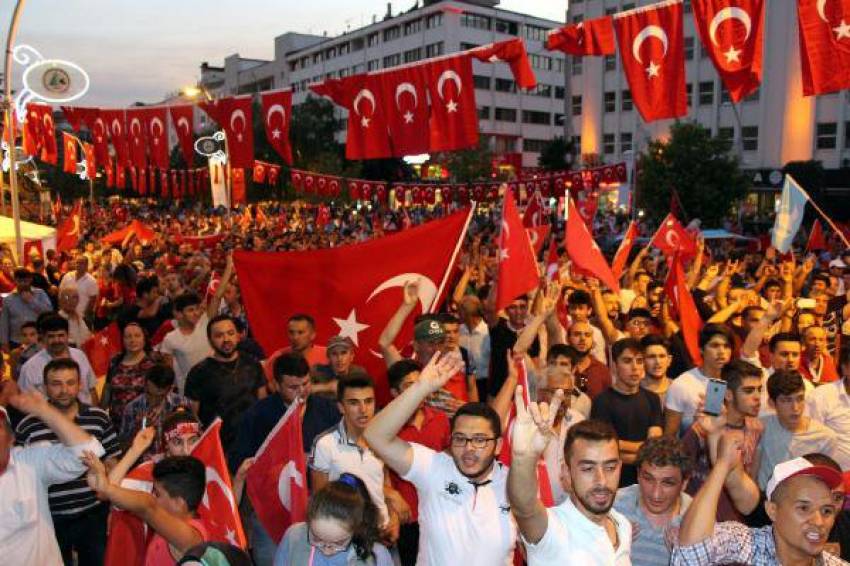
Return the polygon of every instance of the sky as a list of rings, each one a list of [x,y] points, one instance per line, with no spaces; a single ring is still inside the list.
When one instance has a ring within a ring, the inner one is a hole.
[[[89,93],[75,104],[82,106],[125,106],[137,101],[156,102],[170,92],[198,81],[200,64],[205,60],[213,65],[223,65],[224,56],[237,53],[246,58],[273,59],[273,37],[288,31],[335,35],[371,22],[373,14],[381,18],[386,12],[386,0],[149,0],[139,3],[128,0],[27,0],[15,43],[32,45],[46,58],[66,59],[82,66],[92,78]],[[502,0],[499,7],[563,22],[566,0]],[[4,46],[14,1],[0,1],[0,35]],[[416,0],[396,1],[392,3],[394,15],[411,8]],[[16,66],[13,85],[17,86],[22,69]]]

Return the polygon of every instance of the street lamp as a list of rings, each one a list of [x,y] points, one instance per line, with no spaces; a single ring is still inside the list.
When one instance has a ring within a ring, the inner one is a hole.
[[[15,148],[16,130],[15,119],[12,112],[13,102],[11,90],[12,74],[13,47],[23,9],[25,4],[25,0],[17,0],[11,19],[7,36],[5,61],[4,66],[4,90],[3,107],[5,124],[9,134],[8,138],[10,147],[9,156],[9,173],[12,203],[13,221],[15,235],[17,258],[23,258],[23,240],[21,235],[20,216],[20,208],[17,177]]]
[[[220,138],[223,143],[223,149],[226,165],[225,187],[227,196],[228,208],[228,216],[230,213],[230,208],[232,208],[232,195],[231,174],[232,174],[228,143],[226,132],[224,127],[216,133],[215,138]],[[202,97],[207,102],[214,103],[215,99],[206,87],[201,84],[185,86],[180,91],[182,96],[186,98],[196,100]],[[212,158],[208,156],[208,163]]]

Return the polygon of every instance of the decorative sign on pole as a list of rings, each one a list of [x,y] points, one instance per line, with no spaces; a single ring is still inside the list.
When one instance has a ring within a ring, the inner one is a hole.
[[[26,121],[26,105],[33,100],[39,100],[51,104],[64,104],[78,99],[86,94],[90,85],[90,79],[84,69],[75,63],[69,61],[57,59],[46,59],[33,47],[26,45],[19,45],[14,48],[13,53],[15,61],[25,67],[22,77],[23,88],[14,101],[19,121]]]
[[[202,156],[209,158],[215,158],[224,164],[227,160],[227,156],[225,148],[225,141],[226,137],[223,131],[218,131],[211,136],[199,137],[194,144],[195,151]]]

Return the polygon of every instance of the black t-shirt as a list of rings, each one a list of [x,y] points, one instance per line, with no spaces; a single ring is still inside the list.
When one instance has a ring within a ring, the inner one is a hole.
[[[495,397],[506,379],[508,371],[507,364],[507,353],[516,343],[518,334],[508,326],[506,319],[501,319],[490,331],[491,356],[490,361],[490,373],[488,385],[489,394]],[[536,337],[528,352],[529,357],[537,357],[540,353],[539,341]]]
[[[221,362],[211,356],[198,363],[189,371],[185,387],[185,396],[191,400],[199,402],[199,418],[204,427],[209,426],[217,416],[222,419],[221,440],[226,454],[235,440],[242,416],[257,400],[257,391],[266,384],[261,365],[250,357],[240,354],[233,362]]]
[[[136,322],[144,329],[149,338],[153,337],[162,324],[171,318],[172,313],[169,307],[161,306],[153,317],[139,317],[140,309],[139,305],[131,305],[122,311],[118,318],[119,326],[122,328],[131,322]]]
[[[661,400],[656,393],[640,388],[636,394],[628,395],[621,393],[613,388],[610,388],[593,399],[591,410],[591,419],[596,419],[610,423],[616,431],[620,440],[635,442],[641,442],[646,441],[649,427],[663,427]],[[621,472],[620,487],[628,486],[637,482],[637,469],[632,465],[624,464]]]

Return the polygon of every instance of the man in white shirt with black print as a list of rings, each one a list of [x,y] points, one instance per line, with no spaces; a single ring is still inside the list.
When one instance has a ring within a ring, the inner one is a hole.
[[[631,566],[630,554],[632,527],[627,518],[612,508],[619,481],[621,463],[616,432],[608,423],[592,420],[579,422],[569,429],[564,447],[565,457],[561,477],[565,487],[569,486],[570,498],[557,506],[547,509],[538,497],[537,462],[554,436],[553,424],[563,397],[563,391],[557,392],[551,403],[530,403],[526,409],[522,396],[522,388],[518,386],[515,399],[517,415],[511,440],[512,464],[508,477],[508,494],[514,516],[524,542],[529,566],[560,566],[566,559],[572,564],[608,566]]]
[[[372,420],[364,434],[373,451],[391,468],[416,487],[419,500],[420,543],[417,566],[508,566],[513,564],[513,553],[516,540],[516,529],[506,494],[507,469],[495,460],[501,446],[501,428],[499,416],[493,409],[483,403],[468,403],[460,407],[451,421],[451,445],[447,452],[436,452],[415,443],[409,443],[396,436],[424,400],[447,383],[462,367],[463,361],[457,356],[437,353],[422,371],[417,382],[397,397]]]

